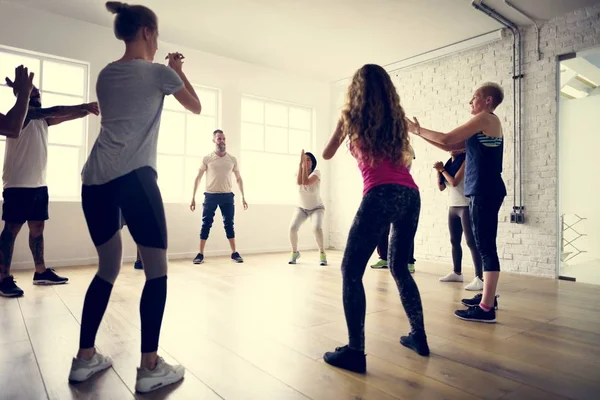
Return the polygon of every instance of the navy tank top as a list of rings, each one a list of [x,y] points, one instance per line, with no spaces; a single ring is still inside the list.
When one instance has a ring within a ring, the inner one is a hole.
[[[502,171],[503,155],[503,138],[497,138],[488,136],[481,132],[468,139],[466,143],[465,189],[465,196],[483,195],[503,197],[506,196],[506,188],[501,175]]]

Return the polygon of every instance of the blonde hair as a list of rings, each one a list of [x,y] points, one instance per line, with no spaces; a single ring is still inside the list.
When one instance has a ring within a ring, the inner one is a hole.
[[[372,166],[383,161],[388,161],[398,165],[408,165],[412,158],[405,113],[401,105],[397,91],[387,72],[380,65],[366,64],[356,72],[348,89],[347,93],[346,104],[342,112],[342,138],[347,140],[348,145],[359,160]]]
[[[492,101],[493,101],[492,105],[494,109],[500,105],[503,101],[504,97],[504,92],[502,88],[499,84],[492,82],[487,82],[478,87],[484,97],[492,97]]]

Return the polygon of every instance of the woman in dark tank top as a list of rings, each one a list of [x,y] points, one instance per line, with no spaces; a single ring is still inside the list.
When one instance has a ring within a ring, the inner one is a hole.
[[[481,256],[484,273],[484,284],[483,295],[479,294],[471,299],[463,299],[462,303],[468,309],[454,311],[457,317],[464,320],[491,323],[496,323],[495,311],[497,307],[496,290],[499,277],[500,267],[496,244],[499,211],[506,194],[506,189],[502,178],[503,142],[502,127],[499,119],[493,112],[502,103],[504,96],[502,88],[496,83],[485,83],[476,90],[470,102],[472,118],[464,124],[445,134],[420,127],[417,119],[408,122],[410,131],[440,149],[448,151],[466,148],[465,187],[465,196],[469,197],[469,208],[473,233],[477,249]]]

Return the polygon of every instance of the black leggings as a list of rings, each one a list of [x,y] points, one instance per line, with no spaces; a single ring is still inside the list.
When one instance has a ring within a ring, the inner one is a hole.
[[[500,266],[496,243],[498,226],[498,219],[499,213],[504,197],[496,196],[484,196],[476,195],[470,197],[469,209],[471,218],[471,223],[476,245],[482,259],[483,266],[483,270],[487,272],[500,272]]]
[[[122,251],[121,236],[117,234],[120,230],[124,219],[134,240],[138,246],[147,280],[142,293],[140,304],[142,354],[157,352],[161,327],[167,294],[167,263],[166,259],[167,237],[166,222],[162,198],[158,187],[156,171],[149,167],[144,167],[101,185],[84,185],[82,189],[82,206],[90,234],[98,252],[99,258],[98,272],[92,281],[86,294],[83,308],[80,337],[80,348],[86,349],[94,347],[96,335],[108,304],[114,283],[121,267]]]
[[[392,234],[390,240],[389,267],[400,293],[400,297],[413,332],[419,335],[425,335],[421,300],[418,288],[408,269],[408,261],[410,249],[417,228],[420,209],[420,196],[418,190],[399,185],[388,184],[375,187],[365,195],[357,212],[350,230],[342,262],[343,288],[343,303],[349,335],[349,347],[358,350],[364,350],[364,326],[366,307],[365,291],[362,280],[368,260],[375,249],[379,238],[383,231],[392,224]]]
[[[470,250],[474,264],[476,276],[482,279],[482,262],[481,257],[477,249],[472,230],[469,210],[469,206],[459,207],[449,207],[448,222],[452,247],[452,253],[454,272],[458,274],[462,273],[462,251],[461,240],[464,231],[465,240]]]

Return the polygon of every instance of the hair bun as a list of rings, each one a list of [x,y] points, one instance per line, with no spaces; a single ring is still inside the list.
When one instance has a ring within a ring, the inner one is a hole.
[[[129,5],[128,4],[116,1],[110,1],[106,2],[106,7],[108,11],[114,14],[118,14],[128,9]]]

